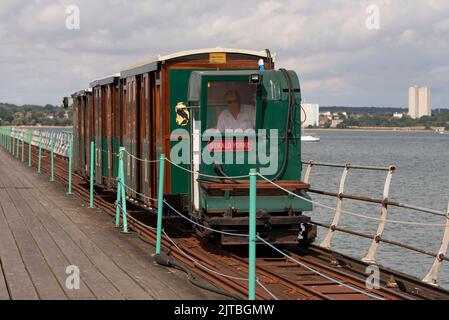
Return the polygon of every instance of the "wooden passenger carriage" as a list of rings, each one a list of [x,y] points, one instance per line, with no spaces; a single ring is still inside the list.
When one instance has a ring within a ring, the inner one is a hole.
[[[120,146],[124,146],[127,151],[125,158],[125,183],[137,192],[156,198],[157,189],[157,164],[139,160],[157,160],[162,152],[169,156],[171,147],[177,141],[170,141],[170,133],[180,127],[176,122],[175,106],[179,103],[187,100],[188,83],[191,72],[199,70],[230,70],[249,69],[258,70],[258,61],[262,58],[267,69],[274,69],[274,59],[268,50],[259,51],[219,48],[212,48],[180,52],[169,55],[152,57],[136,64],[124,67],[119,74],[95,80],[90,83],[91,90],[80,91],[72,96],[74,101],[75,169],[85,175],[90,175],[90,142],[95,140],[95,183],[109,187],[114,187],[117,174],[117,156]],[[171,166],[166,166],[165,193],[175,197],[188,193],[190,175],[178,168]],[[138,195],[128,192],[130,196],[140,199]]]

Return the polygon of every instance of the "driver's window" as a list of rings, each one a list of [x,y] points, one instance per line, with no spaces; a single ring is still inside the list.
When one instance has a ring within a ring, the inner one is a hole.
[[[216,129],[223,133],[226,129],[233,130],[237,130],[250,131],[255,130],[256,112],[256,86],[247,82],[239,81],[223,81],[219,82],[208,82],[207,129]]]

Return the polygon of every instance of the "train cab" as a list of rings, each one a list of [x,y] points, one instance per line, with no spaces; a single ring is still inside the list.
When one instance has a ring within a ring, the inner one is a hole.
[[[290,192],[301,195],[303,199],[291,195],[264,179],[260,179],[257,186],[258,198],[257,209],[258,229],[262,237],[277,243],[295,243],[299,240],[313,241],[317,230],[308,223],[311,219],[301,214],[313,208],[305,191],[309,186],[301,181],[301,95],[298,77],[295,72],[283,70],[239,70],[237,71],[195,71],[190,75],[187,105],[177,103],[177,121],[189,127],[191,139],[191,155],[192,173],[190,191],[190,210],[200,221],[213,227],[232,232],[246,232],[248,225],[249,199],[249,188],[248,174],[251,169],[255,169],[267,179]],[[235,244],[247,240],[221,234],[221,244]]]

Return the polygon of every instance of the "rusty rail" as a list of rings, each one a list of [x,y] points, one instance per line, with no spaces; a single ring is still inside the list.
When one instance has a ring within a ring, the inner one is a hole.
[[[423,282],[438,286],[439,285],[438,276],[443,261],[449,261],[449,257],[446,255],[449,243],[449,203],[448,206],[448,211],[444,212],[394,201],[388,199],[391,181],[396,170],[395,166],[384,167],[356,166],[348,164],[321,163],[313,161],[303,162],[307,167],[304,178],[304,182],[310,184],[313,167],[322,167],[343,168],[338,192],[333,192],[311,189],[307,190],[311,193],[337,198],[337,202],[333,219],[331,225],[317,222],[311,222],[314,224],[328,229],[328,233],[319,246],[330,250],[333,237],[336,231],[345,233],[369,239],[372,239],[371,245],[362,260],[367,263],[375,264],[378,245],[382,242],[423,254],[434,257],[435,260],[428,274],[423,278]],[[432,252],[396,241],[383,238],[383,233],[387,220],[389,206],[393,206],[416,211],[422,213],[426,213],[438,216],[444,217],[446,221],[445,229],[439,252]],[[380,210],[381,214],[376,234],[370,235],[345,228],[337,227],[342,214],[343,202],[344,199],[380,204],[381,206]],[[380,171],[387,172],[384,187],[383,198],[374,198],[363,196],[357,196],[344,193],[345,186],[348,174],[350,169]]]

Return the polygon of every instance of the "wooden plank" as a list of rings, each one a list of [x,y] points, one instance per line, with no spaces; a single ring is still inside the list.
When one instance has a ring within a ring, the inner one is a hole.
[[[68,289],[65,284],[67,278],[66,267],[74,265],[79,266],[75,262],[70,260],[66,257],[65,252],[69,252],[66,247],[63,247],[61,243],[56,242],[49,233],[45,226],[36,216],[35,210],[39,207],[39,203],[34,199],[30,199],[30,197],[24,197],[18,192],[14,192],[16,200],[20,201],[20,207],[18,203],[16,206],[36,242],[40,249],[41,253],[69,299],[91,299],[96,298],[81,276],[80,283],[80,288],[73,290]],[[48,213],[40,211],[40,216],[45,217]],[[25,190],[20,192],[23,193],[27,191]],[[34,200],[30,204],[30,200]]]
[[[90,257],[92,263],[111,281],[126,298],[133,299],[151,299],[152,297],[133,279],[119,268],[102,249],[98,246],[70,220],[59,212],[55,212],[53,203],[49,202],[47,198],[47,201],[41,201],[41,203],[51,216],[52,216],[71,238],[80,248],[86,255]],[[83,212],[85,208],[78,209],[79,214],[86,214]],[[92,216],[92,211],[88,213]]]
[[[69,299],[92,299],[95,297],[81,279],[80,288],[75,290],[70,290],[65,286],[66,279],[68,275],[65,272],[67,267],[72,265],[66,257],[61,249],[51,236],[49,235],[48,231],[36,216],[32,210],[40,204],[35,199],[31,199],[27,196],[22,196],[23,193],[29,189],[22,189],[23,185],[23,179],[18,178],[20,171],[10,171],[13,178],[17,185],[21,189],[11,189],[8,191],[10,195],[15,201],[15,207],[25,223],[31,235],[39,247],[41,253],[53,273]],[[41,212],[42,217],[46,215],[46,212]]]
[[[0,195],[0,202],[2,205],[4,215],[16,241],[16,244],[21,254],[22,259],[38,292],[40,298],[54,300],[67,299],[67,297],[41,253],[40,249],[21,217],[13,201],[8,192],[2,192]],[[8,177],[4,167],[0,169],[4,179]]]
[[[188,299],[210,299],[210,295],[206,295],[204,291],[200,291],[189,283],[180,287],[179,282],[186,282],[186,278],[185,274],[181,272],[173,273],[167,269],[151,263],[151,257],[148,246],[139,246],[144,244],[141,240],[133,236],[125,238],[118,237],[117,230],[111,226],[110,217],[101,211],[92,211],[91,209],[87,215],[78,210],[68,210],[63,207],[62,210],[66,213],[67,217],[89,236],[91,240],[104,250],[107,248],[106,253],[124,272],[131,276],[148,290],[153,295],[158,299],[177,299],[181,298]],[[45,193],[41,195],[42,201],[46,202],[50,209],[56,206],[47,203],[45,197],[50,193],[54,199],[55,192],[47,189]],[[223,298],[220,296],[214,296],[214,298]],[[39,186],[40,191],[44,186]]]
[[[2,200],[0,200],[0,254],[2,266],[2,272],[5,282],[8,284],[10,297],[12,299],[25,299],[29,300],[38,298],[38,295],[23,261],[15,240],[7,222],[4,212]],[[4,188],[6,187],[5,178],[3,171],[0,175],[0,187]],[[0,156],[3,164],[7,161],[4,152],[0,152]],[[0,195],[4,194],[7,190],[2,188]]]
[[[107,259],[102,259],[104,258],[100,253],[99,255],[100,250],[93,244],[87,239],[84,234],[83,234],[77,230],[80,233],[78,237],[75,241],[80,244],[81,244],[81,251],[84,251],[85,255],[89,256],[92,261],[92,264],[98,264],[98,260],[102,262],[99,268],[104,271],[105,270],[110,270],[111,261]],[[120,298],[127,297],[133,299],[147,299],[150,297],[148,295],[140,294],[137,289],[133,291],[126,295],[127,291],[124,286],[120,291],[116,289],[117,295],[116,293],[115,298]],[[45,212],[50,208],[54,208],[54,204],[45,197],[45,194],[38,194],[44,200],[40,203],[45,202],[43,206],[45,210],[43,214],[50,214]],[[121,274],[112,268],[115,279],[117,277],[119,281],[126,283],[126,277],[122,277],[120,280]],[[47,182],[38,181],[41,180],[38,176],[34,176],[35,180],[38,183],[45,185]],[[9,172],[17,172],[17,170],[10,169]],[[82,250],[85,247],[89,249],[86,255],[86,250]],[[52,192],[47,194],[52,194],[53,197],[56,193]],[[72,225],[68,227],[74,227],[73,223],[67,222]],[[30,182],[34,183],[34,179],[30,179]],[[111,291],[112,296],[115,291]],[[34,184],[34,190],[37,190]],[[70,240],[74,241],[73,238]],[[17,180],[19,180],[17,176]]]
[[[80,230],[83,230],[85,238],[94,242],[124,273],[132,278],[138,284],[144,286],[146,291],[154,298],[161,299],[168,299],[181,298],[172,291],[170,291],[168,286],[164,285],[155,274],[148,269],[148,259],[145,266],[135,263],[134,255],[130,255],[123,248],[127,243],[126,239],[120,239],[120,245],[115,245],[111,238],[118,238],[117,230],[112,227],[109,219],[104,220],[99,223],[94,219],[98,216],[91,211],[89,215],[83,214],[83,210],[70,210],[68,213],[73,220],[65,220],[70,216],[63,217],[54,216],[54,218],[64,225],[73,224],[80,224]],[[110,231],[112,237],[104,237],[104,233]],[[102,218],[105,217],[103,212],[97,212]],[[53,214],[53,210],[48,209],[50,214]]]
[[[2,209],[0,207],[0,254],[4,279],[8,284],[11,299],[25,299],[29,300],[38,298],[38,295],[22,259],[12,233],[8,226]]]
[[[3,271],[3,267],[1,259],[0,260],[0,300],[10,300],[10,298],[9,291],[7,286],[5,277]]]
[[[70,237],[62,228],[42,205],[37,200],[33,191],[24,191],[25,195],[36,204],[34,210],[35,213],[46,227],[47,232],[51,235],[61,248],[69,261],[71,265],[79,266],[81,279],[83,279],[97,299],[124,299],[124,297],[110,281],[102,274],[101,270],[97,269],[90,259]]]
[[[28,186],[24,189],[11,191],[14,197],[24,203],[17,207],[27,212],[20,212],[26,224],[43,248],[48,259],[59,259],[47,251],[51,248],[65,256],[58,261],[66,261],[80,266],[81,275],[82,279],[91,290],[95,296],[101,299],[117,299],[121,298],[136,299],[200,299],[221,298],[204,291],[200,290],[187,282],[185,274],[177,271],[172,272],[155,264],[151,257],[149,246],[134,236],[122,236],[112,226],[110,217],[100,210],[88,210],[83,202],[78,199],[66,196],[60,185],[48,181],[45,175],[36,175],[33,169],[22,167],[20,163],[13,161],[8,161],[7,169],[10,180],[17,180],[16,186]],[[57,263],[52,261],[52,266],[56,268]],[[56,250],[50,239],[57,245]],[[34,223],[39,227],[31,227]],[[112,292],[108,297],[107,292]]]

